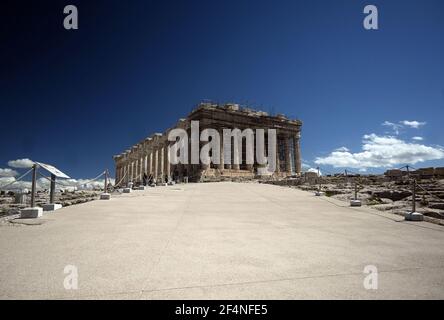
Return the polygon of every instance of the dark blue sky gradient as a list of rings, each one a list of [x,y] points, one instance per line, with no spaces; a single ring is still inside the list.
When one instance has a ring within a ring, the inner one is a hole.
[[[362,135],[372,133],[382,134],[388,129],[380,126],[383,121],[417,120],[428,122],[424,128],[407,135],[422,135],[427,145],[443,144],[444,90],[444,0],[407,1],[372,1],[345,0],[323,1],[193,1],[70,1],[13,1],[2,3],[0,26],[1,48],[0,100],[1,112],[0,168],[6,168],[8,159],[27,158],[53,164],[75,178],[92,177],[105,168],[113,169],[112,157],[152,133],[161,132],[189,113],[198,102],[205,99],[221,102],[236,102],[274,113],[283,113],[303,120],[302,151],[304,161],[312,164],[316,156],[324,156],[337,147],[346,146],[356,152],[360,150]],[[76,4],[79,10],[79,30],[69,32],[63,28],[63,7],[68,4]],[[362,26],[365,4],[378,5],[380,31],[366,31]],[[438,166],[442,161],[427,163]]]

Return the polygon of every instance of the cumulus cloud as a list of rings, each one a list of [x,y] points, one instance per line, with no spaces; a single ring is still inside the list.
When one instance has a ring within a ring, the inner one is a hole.
[[[334,167],[344,167],[362,169],[367,168],[392,167],[396,165],[408,163],[411,164],[432,160],[444,159],[444,148],[428,146],[416,143],[410,143],[402,140],[396,137],[388,136],[381,136],[373,134],[363,136],[362,152],[353,153],[349,151],[333,151],[328,156],[316,158],[315,163],[321,165],[330,165]]]
[[[31,160],[27,158],[22,159],[12,160],[8,161],[8,166],[12,167],[13,168],[30,168],[33,166],[34,162]]]
[[[4,186],[15,181],[16,179],[13,177],[0,177],[0,189],[3,185]]]
[[[8,191],[15,191],[22,190],[26,189],[31,190],[32,184],[31,186],[31,182],[27,181],[18,181],[13,177],[4,177],[0,178],[0,189]]]
[[[412,140],[419,141],[423,141],[424,139],[425,138],[418,136],[416,136],[412,138]]]
[[[349,149],[345,147],[342,147],[338,148],[334,151],[344,152],[348,152],[349,150]]]
[[[7,168],[4,169],[0,168],[0,177],[14,177],[18,175],[18,172],[14,170]]]
[[[427,123],[425,122],[420,122],[415,120],[411,121],[405,120],[403,121],[400,122],[400,123],[408,127],[414,128],[416,129],[420,127],[425,125]]]

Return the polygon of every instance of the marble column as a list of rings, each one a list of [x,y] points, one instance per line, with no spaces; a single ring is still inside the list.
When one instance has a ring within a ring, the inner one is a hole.
[[[130,168],[130,181],[133,181],[134,179],[134,163],[135,162],[131,161]]]
[[[153,175],[157,182],[158,178],[158,152],[157,147],[154,152],[154,173]]]
[[[134,177],[133,176],[134,168],[134,164],[132,160],[131,160],[129,173],[130,181],[133,181]]]
[[[164,149],[164,153],[165,167],[165,174],[170,180],[171,176],[171,172],[170,159],[169,150],[168,145],[169,147],[169,143],[168,141]],[[169,181],[164,181],[167,182]]]
[[[298,134],[294,136],[294,148],[295,156],[294,154],[295,164],[295,168],[296,174],[301,174],[302,170],[301,152],[300,149],[300,133],[298,133]]]
[[[165,162],[164,157],[164,147],[161,147],[159,150],[160,154],[158,155],[160,156],[159,163],[159,168],[160,182],[164,182],[164,166]]]
[[[135,174],[134,178],[135,182],[138,181],[139,177],[140,165],[138,157],[135,161]]]
[[[202,161],[201,162],[201,169],[203,170],[207,170],[210,166],[209,162],[210,158],[207,153],[206,157],[205,155],[205,159],[203,158],[200,160],[205,160],[208,164],[206,164]],[[200,142],[200,145],[199,150],[202,150],[202,148],[205,144],[205,142]]]
[[[221,172],[221,174],[224,170],[224,153],[223,136],[223,129],[221,129],[220,131],[219,129],[220,141],[220,165],[219,163],[218,167]]]
[[[145,157],[142,153],[140,161],[141,163],[141,170],[140,174],[141,173],[140,178],[141,182],[143,179],[143,175],[145,172],[145,160],[144,162]]]
[[[187,146],[186,147],[188,150],[188,159],[187,164],[184,164],[183,166],[186,171],[186,176],[191,177],[189,176],[195,175],[196,166],[197,166],[198,169],[198,165],[193,165],[191,163],[191,151],[189,148],[191,145],[191,130],[187,131],[189,132],[188,137],[189,135],[189,141]]]
[[[153,172],[153,154],[152,149],[149,154],[148,172],[149,176],[151,174],[152,176]]]
[[[233,146],[233,162],[232,166],[234,170],[240,170],[240,163],[242,155],[238,153],[236,156],[235,149]],[[235,163],[237,162],[238,164]]]
[[[291,156],[290,151],[291,153],[290,145],[290,141],[289,137],[285,137],[285,156],[286,168],[286,172],[289,174],[291,174]]]
[[[276,137],[276,160],[275,158],[276,163],[276,167],[275,171],[279,176],[280,170],[280,161],[279,144],[279,137]]]
[[[140,160],[140,175],[139,180],[142,181],[143,179],[143,175],[145,171],[144,162],[144,157],[142,153]]]

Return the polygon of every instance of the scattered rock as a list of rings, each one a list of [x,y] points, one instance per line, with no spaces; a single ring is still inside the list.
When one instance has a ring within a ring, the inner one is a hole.
[[[409,191],[405,190],[386,190],[382,191],[377,191],[373,192],[373,195],[379,198],[384,198],[389,199],[393,201],[397,201],[402,200],[412,195],[413,194]]]
[[[428,205],[429,208],[433,209],[437,209],[444,210],[444,202],[442,203],[433,203]]]

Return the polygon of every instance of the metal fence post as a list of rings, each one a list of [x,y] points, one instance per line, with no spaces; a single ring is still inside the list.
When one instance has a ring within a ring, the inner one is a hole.
[[[357,191],[358,193],[357,188],[357,184],[355,179],[354,182],[355,187],[354,185],[355,189],[354,187],[355,190],[354,191],[355,197],[354,195],[354,200],[357,200]]]
[[[35,203],[36,187],[37,169],[37,164],[33,164],[33,169],[32,182],[31,199],[31,208],[33,208],[35,207]]]
[[[50,189],[50,199],[49,203],[52,204],[56,203],[55,202],[55,194],[56,180],[56,176],[53,174],[51,174]]]
[[[108,175],[108,170],[105,170],[105,176],[104,193],[107,193]]]

